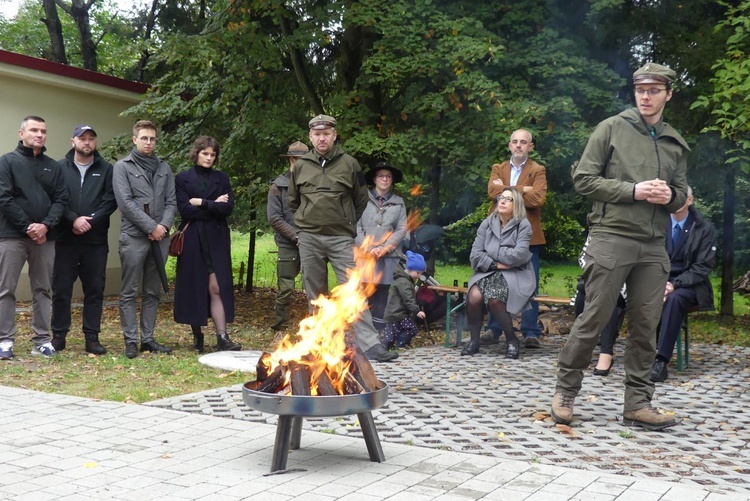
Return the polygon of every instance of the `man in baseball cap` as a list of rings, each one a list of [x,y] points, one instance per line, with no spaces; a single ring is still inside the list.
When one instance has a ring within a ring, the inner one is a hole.
[[[286,153],[279,156],[288,159],[289,167],[285,173],[280,175],[271,182],[267,198],[267,215],[268,221],[275,233],[274,238],[278,249],[277,262],[277,293],[275,301],[275,322],[271,328],[276,331],[282,331],[290,327],[291,305],[291,296],[294,289],[295,280],[300,271],[300,263],[297,232],[293,214],[289,207],[288,190],[291,177],[295,163],[298,159],[309,151],[308,146],[297,140],[289,146]]]
[[[93,135],[96,138],[97,134],[93,128],[89,125],[78,125],[74,130],[73,136],[71,137],[75,138],[79,137],[83,134],[88,131],[90,131]]]

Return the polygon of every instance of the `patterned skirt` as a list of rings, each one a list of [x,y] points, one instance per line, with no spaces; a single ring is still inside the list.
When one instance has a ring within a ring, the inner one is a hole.
[[[502,273],[497,271],[485,277],[480,279],[477,283],[479,290],[482,295],[485,307],[490,299],[494,299],[507,304],[508,299],[509,287]]]

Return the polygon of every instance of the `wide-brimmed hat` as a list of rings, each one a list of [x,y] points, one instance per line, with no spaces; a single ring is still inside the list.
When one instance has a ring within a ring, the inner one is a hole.
[[[382,170],[386,170],[390,171],[393,177],[393,185],[403,180],[403,173],[398,169],[388,164],[387,162],[382,161],[377,163],[374,167],[370,168],[366,174],[366,180],[369,185],[374,185],[374,176],[377,171]]]
[[[304,155],[310,151],[307,145],[299,141],[296,141],[289,146],[287,153],[279,155],[282,157],[300,157]]]

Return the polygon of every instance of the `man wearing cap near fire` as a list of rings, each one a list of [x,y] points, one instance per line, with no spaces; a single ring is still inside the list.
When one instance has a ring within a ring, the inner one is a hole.
[[[310,150],[304,143],[297,141],[289,146],[287,153],[279,156],[288,158],[289,166],[286,172],[273,180],[268,193],[267,202],[267,215],[268,221],[275,233],[274,238],[278,249],[277,264],[277,293],[275,301],[275,322],[271,328],[276,331],[283,331],[289,327],[291,307],[291,295],[294,289],[295,278],[300,273],[300,262],[297,231],[294,221],[294,215],[289,207],[288,194],[289,185],[295,162]]]
[[[680,134],[662,120],[663,109],[672,96],[672,85],[676,77],[674,70],[658,64],[648,63],[633,73],[635,107],[602,121],[593,132],[579,162],[571,174],[575,190],[592,200],[592,210],[588,216],[590,243],[586,250],[586,264],[583,271],[586,300],[583,312],[577,319],[559,356],[557,380],[551,411],[556,423],[570,424],[573,418],[573,404],[582,384],[583,372],[588,367],[600,333],[614,311],[621,286],[626,282],[628,291],[628,346],[625,353],[625,388],[623,414],[624,424],[658,431],[678,423],[673,416],[662,414],[651,407],[655,384],[649,379],[656,350],[656,328],[660,318],[670,263],[666,250],[666,230],[671,214],[683,206],[687,198],[686,158],[689,148]]]
[[[289,188],[289,206],[295,214],[294,221],[298,230],[298,240],[304,285],[309,300],[316,299],[319,295],[328,293],[327,263],[331,264],[339,285],[347,281],[347,269],[355,269],[354,251],[357,223],[366,207],[369,195],[365,176],[356,159],[345,153],[337,143],[336,121],[332,116],[318,115],[309,121],[309,136],[313,149],[298,160],[292,173]],[[397,353],[386,350],[378,338],[369,310],[365,310],[360,319],[354,326],[358,345],[370,360],[381,362],[391,361],[398,357]]]
[[[66,338],[71,325],[71,301],[74,282],[80,278],[84,295],[82,321],[82,329],[85,340],[85,351],[97,355],[106,354],[106,349],[99,343],[108,251],[108,233],[111,215],[117,208],[112,182],[112,165],[97,152],[97,132],[89,125],[80,125],[75,128],[71,141],[72,148],[59,163],[63,173],[70,198],[68,208],[64,213],[58,228],[53,276],[52,323],[52,344],[57,352],[66,349]]]

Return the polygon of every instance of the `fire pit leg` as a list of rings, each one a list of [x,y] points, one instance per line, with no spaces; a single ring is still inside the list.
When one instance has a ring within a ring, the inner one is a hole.
[[[385,461],[385,457],[381,445],[375,424],[371,413],[370,411],[357,414],[368,451],[371,462],[381,462]]]
[[[292,450],[298,450],[301,445],[301,438],[302,424],[303,418],[300,416],[295,416],[293,419],[292,426],[290,448]]]
[[[271,470],[273,472],[286,469],[292,431],[294,416],[280,415],[278,419],[276,435],[274,446]]]

